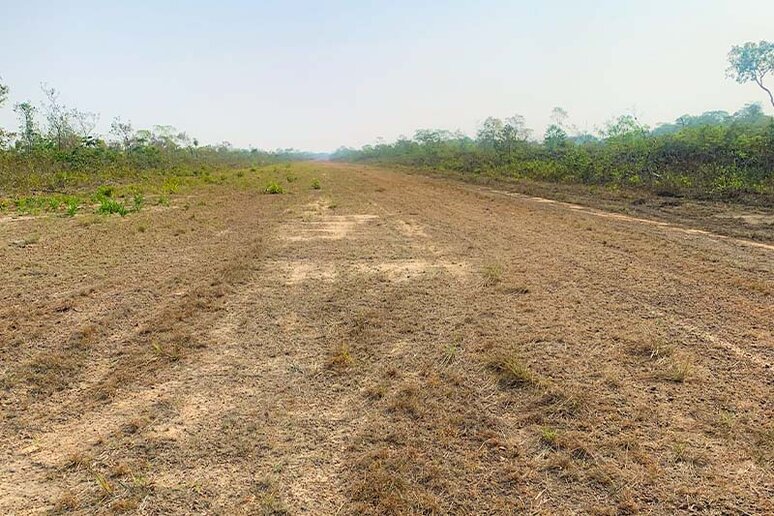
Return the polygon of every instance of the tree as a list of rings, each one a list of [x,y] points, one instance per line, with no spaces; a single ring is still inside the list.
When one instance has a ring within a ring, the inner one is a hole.
[[[608,122],[606,129],[603,131],[603,135],[607,138],[617,138],[629,136],[642,136],[648,133],[648,127],[640,123],[636,116],[631,114],[626,114],[618,117],[612,121]]]
[[[55,144],[59,151],[74,144],[74,131],[71,124],[70,116],[66,109],[59,101],[59,92],[55,89],[42,85],[41,87],[48,103],[44,106],[49,140]]]
[[[493,149],[502,138],[502,134],[504,126],[503,121],[497,118],[492,117],[488,117],[483,123],[477,134],[478,141],[484,146],[488,148]]]
[[[563,108],[558,106],[553,108],[550,118],[551,124],[560,128],[565,128],[566,123],[569,117],[568,112]]]
[[[29,101],[25,101],[14,106],[14,110],[19,118],[20,128],[20,138],[21,144],[25,147],[27,151],[31,150],[40,140],[40,136],[35,119],[35,115],[37,110]]]
[[[0,106],[4,105],[3,104],[7,99],[7,98],[9,91],[9,87],[6,85],[2,83],[2,78],[0,75]]]
[[[555,151],[565,146],[567,142],[567,134],[558,124],[551,124],[547,129],[544,138],[544,145],[550,150]]]
[[[116,117],[111,124],[111,128],[110,133],[116,137],[124,150],[129,150],[134,141],[134,131],[131,122],[124,122],[118,117]]]
[[[774,43],[763,41],[758,43],[748,42],[740,46],[734,46],[729,53],[728,57],[730,65],[728,69],[728,75],[739,83],[755,82],[758,86],[768,94],[771,103],[774,108],[774,92],[764,84],[765,77],[770,73],[774,72]]]

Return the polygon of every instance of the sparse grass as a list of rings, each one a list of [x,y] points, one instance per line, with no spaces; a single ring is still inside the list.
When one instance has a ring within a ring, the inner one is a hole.
[[[277,181],[273,181],[268,183],[264,189],[264,193],[271,194],[284,194],[284,189]]]
[[[483,286],[490,287],[499,284],[502,280],[503,273],[503,269],[501,265],[496,263],[492,263],[484,266],[481,272],[483,279]]]
[[[157,205],[166,207],[170,206],[170,200],[168,196],[166,195],[160,195],[157,201]]]

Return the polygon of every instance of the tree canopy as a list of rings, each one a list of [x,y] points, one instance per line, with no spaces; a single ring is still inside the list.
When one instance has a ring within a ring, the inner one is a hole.
[[[774,107],[774,94],[764,81],[766,76],[774,72],[774,43],[763,41],[757,43],[749,42],[735,46],[731,50],[728,57],[730,65],[728,71],[728,75],[740,83],[753,82],[766,92],[773,107]]]

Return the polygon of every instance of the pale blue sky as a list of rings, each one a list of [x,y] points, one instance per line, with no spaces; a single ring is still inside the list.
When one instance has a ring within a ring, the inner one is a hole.
[[[59,89],[66,104],[100,114],[103,131],[115,115],[132,121],[137,128],[169,123],[209,144],[227,140],[239,146],[291,147],[325,151],[343,145],[358,146],[381,137],[390,140],[419,128],[461,129],[471,134],[487,115],[506,117],[519,112],[539,134],[545,128],[552,106],[564,106],[577,126],[591,130],[618,114],[633,111],[650,125],[710,109],[735,110],[748,101],[766,100],[754,85],[739,85],[725,78],[726,54],[733,43],[774,38],[774,0],[530,1],[302,1],[72,1],[68,2],[0,0],[0,74],[11,87],[11,101],[40,100],[41,81]],[[17,124],[9,104],[0,110],[0,124],[7,127]]]

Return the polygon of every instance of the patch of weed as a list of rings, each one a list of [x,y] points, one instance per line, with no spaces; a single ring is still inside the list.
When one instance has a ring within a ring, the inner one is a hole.
[[[129,211],[124,204],[117,201],[113,199],[107,197],[100,200],[100,205],[97,210],[97,213],[102,214],[118,214],[123,217],[129,213]]]
[[[135,193],[133,197],[133,202],[132,211],[136,213],[140,211],[144,205],[145,202],[144,197],[142,193]]]
[[[73,217],[76,215],[79,208],[79,203],[77,199],[69,199],[66,204],[66,215],[69,217]]]

